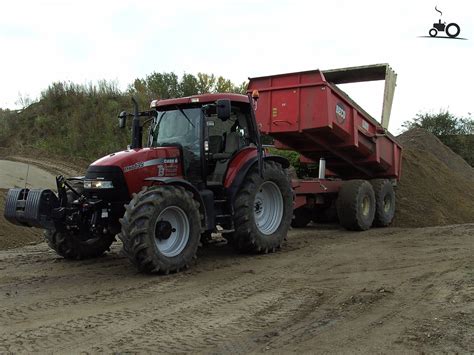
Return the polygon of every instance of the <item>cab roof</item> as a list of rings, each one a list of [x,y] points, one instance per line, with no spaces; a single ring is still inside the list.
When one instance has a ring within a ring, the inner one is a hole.
[[[225,93],[218,93],[214,94],[207,94],[188,96],[189,97],[176,98],[159,100],[156,105],[157,108],[172,105],[176,105],[196,103],[209,103],[214,102],[220,99],[228,99],[235,102],[249,103],[248,96],[239,94]]]

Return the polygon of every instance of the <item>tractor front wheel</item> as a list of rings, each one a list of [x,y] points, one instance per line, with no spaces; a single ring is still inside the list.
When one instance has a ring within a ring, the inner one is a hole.
[[[144,189],[134,196],[126,209],[124,216],[120,221],[122,226],[119,236],[123,243],[123,250],[129,259],[140,271],[149,273],[154,272],[167,274],[171,272],[177,272],[189,266],[195,257],[200,238],[201,217],[199,211],[199,204],[184,188],[175,186],[158,186]]]
[[[108,233],[102,233],[98,232],[91,234],[78,231],[70,231],[44,230],[44,237],[48,245],[59,255],[67,259],[79,260],[97,257],[101,256],[109,249],[111,244],[115,241],[115,235]],[[70,181],[70,183],[75,190],[81,195],[83,191],[83,181]],[[71,190],[67,190],[67,197],[68,203],[72,203],[77,197]]]
[[[44,237],[50,247],[59,255],[66,259],[79,260],[92,258],[101,256],[107,251],[115,240],[115,236],[111,234],[96,233],[98,235],[84,235],[68,231],[67,232],[63,232],[55,230],[44,230]]]
[[[268,160],[264,164],[263,179],[255,167],[248,173],[236,198],[234,205],[234,225],[235,231],[230,240],[236,249],[243,252],[255,252],[264,253],[273,252],[279,247],[286,236],[291,223],[293,197],[290,183],[286,173],[280,164]]]

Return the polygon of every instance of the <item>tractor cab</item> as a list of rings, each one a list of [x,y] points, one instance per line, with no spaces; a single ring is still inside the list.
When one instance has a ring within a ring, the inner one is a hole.
[[[184,178],[200,189],[208,187],[215,189],[225,184],[225,176],[231,161],[243,150],[255,151],[258,144],[258,135],[252,123],[251,107],[247,96],[231,94],[209,94],[186,98],[152,101],[151,108],[157,111],[151,123],[148,138],[148,146],[153,148],[174,146],[180,148],[183,166]]]

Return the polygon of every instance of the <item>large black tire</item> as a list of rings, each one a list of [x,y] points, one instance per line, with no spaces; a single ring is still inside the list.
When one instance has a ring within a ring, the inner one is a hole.
[[[50,247],[59,255],[67,259],[79,260],[97,257],[101,256],[109,249],[111,244],[115,241],[115,236],[111,234],[98,233],[95,235],[87,234],[76,231],[70,231],[44,230],[44,237]],[[82,193],[83,189],[83,183],[80,181],[72,181],[70,183],[77,192]],[[71,204],[76,197],[72,191],[68,190],[67,195],[68,202]]]
[[[229,240],[238,251],[264,253],[273,252],[280,247],[290,227],[292,216],[293,195],[290,182],[287,173],[280,164],[272,161],[264,161],[264,167],[263,178],[259,175],[257,167],[252,168],[247,175],[236,197],[234,204],[234,232]]]
[[[191,194],[181,187],[175,186],[154,186],[156,187],[145,188],[133,196],[132,200],[126,207],[124,217],[120,220],[122,227],[119,236],[123,243],[123,251],[132,263],[142,272],[167,274],[171,272],[178,272],[182,269],[188,268],[195,257],[200,240],[201,228],[201,218],[198,202],[194,200]]]
[[[374,220],[373,225],[380,227],[385,227],[391,224],[395,214],[395,192],[393,188],[392,184],[389,180],[385,179],[376,179],[370,181],[374,190],[375,196],[375,200],[376,208]]]
[[[304,207],[300,207],[294,210],[294,217],[291,222],[291,226],[295,228],[303,228],[307,226],[312,219],[312,211],[308,208]]]
[[[81,234],[70,232],[62,232],[54,230],[44,230],[44,237],[50,247],[59,255],[66,259],[79,260],[98,257],[104,254],[115,240],[115,236],[110,234],[104,234],[100,233],[99,235]]]
[[[362,180],[352,180],[344,182],[339,192],[336,204],[338,218],[341,225],[348,230],[366,230],[370,228],[373,222],[375,213],[375,195],[372,186],[368,181]]]

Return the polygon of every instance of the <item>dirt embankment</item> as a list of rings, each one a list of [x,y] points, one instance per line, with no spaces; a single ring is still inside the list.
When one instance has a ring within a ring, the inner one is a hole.
[[[36,228],[27,228],[14,225],[6,221],[3,215],[7,188],[22,187],[26,184],[28,188],[55,188],[55,175],[61,174],[67,176],[76,176],[82,174],[87,166],[84,162],[78,161],[69,161],[52,156],[44,156],[40,153],[34,151],[30,151],[27,157],[21,156],[10,150],[2,149],[0,152],[0,249],[8,249],[30,244],[35,244],[43,241],[43,235],[42,231]]]
[[[474,169],[432,134],[422,129],[413,129],[397,137],[403,146],[402,177],[396,192],[397,196],[396,214],[393,225],[403,227],[420,227],[474,222]]]

